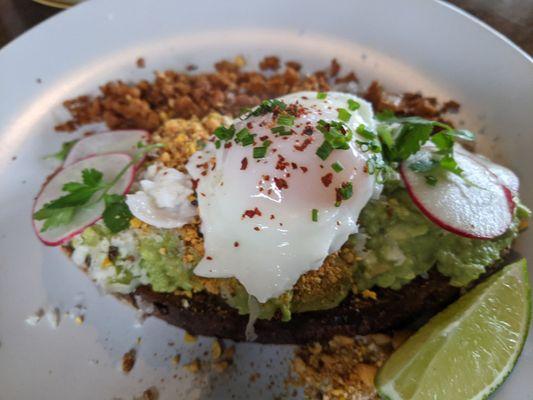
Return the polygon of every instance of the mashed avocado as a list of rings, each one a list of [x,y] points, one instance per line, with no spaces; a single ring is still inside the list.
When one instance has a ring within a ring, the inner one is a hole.
[[[507,232],[499,238],[487,240],[464,238],[442,229],[427,219],[415,206],[404,188],[393,185],[385,189],[385,193],[380,199],[371,201],[364,209],[360,217],[361,230],[366,237],[365,250],[361,260],[356,267],[356,277],[357,287],[362,290],[370,288],[374,285],[398,289],[419,275],[424,275],[434,264],[443,275],[450,277],[450,283],[455,286],[464,286],[481,275],[486,268],[498,260],[505,249],[509,248],[513,240],[518,235],[518,217]],[[351,245],[355,246],[352,239]]]
[[[394,182],[387,184],[381,197],[368,203],[360,215],[360,233],[352,236],[338,254],[330,255],[321,268],[303,275],[292,290],[263,304],[253,302],[243,286],[236,279],[204,279],[194,275],[193,270],[201,255],[190,236],[191,231],[196,232],[196,240],[202,241],[193,227],[187,230],[165,230],[135,227],[113,235],[101,224],[94,225],[72,241],[73,258],[76,263],[87,266],[90,274],[105,290],[124,293],[132,292],[140,285],[150,284],[156,292],[197,291],[205,290],[221,295],[230,306],[238,310],[240,314],[250,314],[250,309],[257,318],[269,319],[277,313],[283,320],[289,320],[292,313],[334,308],[353,290],[361,291],[376,286],[398,289],[416,277],[425,274],[434,266],[456,286],[464,286],[475,279],[500,258],[502,252],[509,247],[517,235],[519,222],[529,217],[528,209],[518,206],[514,224],[503,236],[492,240],[471,239],[458,236],[440,228],[427,219],[416,207],[403,187]],[[346,251],[352,257],[342,257]]]
[[[140,261],[141,267],[145,269],[151,284],[154,291],[159,292],[173,292],[177,290],[183,290],[187,291],[200,289],[201,285],[198,281],[193,279],[193,274],[191,266],[185,266],[182,258],[183,250],[183,242],[180,237],[174,232],[167,231],[156,237],[149,237],[139,242],[141,260]]]

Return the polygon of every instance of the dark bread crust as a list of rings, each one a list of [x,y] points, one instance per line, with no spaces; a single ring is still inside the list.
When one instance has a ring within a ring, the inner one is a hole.
[[[256,342],[276,344],[301,344],[316,341],[325,341],[336,335],[363,335],[402,328],[417,321],[427,320],[461,295],[461,289],[450,285],[448,279],[433,268],[426,278],[419,277],[398,290],[376,288],[377,300],[367,299],[351,294],[336,308],[328,310],[293,314],[290,321],[284,322],[277,316],[269,320],[257,320],[254,326],[257,337]],[[129,301],[136,305],[135,297],[139,295],[142,300],[153,304],[155,309],[154,315],[193,334],[245,341],[245,329],[248,322],[248,316],[239,314],[219,297],[205,292],[196,293],[190,298],[173,294],[157,293],[147,286],[137,288],[135,293],[129,296]],[[499,263],[490,269],[480,280],[484,279],[502,267],[504,263]]]

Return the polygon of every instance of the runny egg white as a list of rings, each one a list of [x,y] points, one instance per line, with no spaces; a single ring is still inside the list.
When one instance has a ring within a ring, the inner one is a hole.
[[[235,133],[245,128],[254,136],[254,144],[244,146],[232,140],[221,143],[218,149],[211,145],[191,158],[187,168],[193,179],[197,179],[197,192],[201,227],[205,242],[205,256],[193,271],[200,276],[214,278],[236,277],[260,303],[280,295],[291,288],[304,273],[319,268],[328,255],[338,250],[351,234],[356,233],[358,215],[372,196],[377,186],[375,175],[368,171],[367,163],[370,157],[379,157],[355,142],[366,140],[355,132],[362,124],[368,131],[374,131],[375,125],[371,105],[363,99],[349,94],[329,92],[325,99],[315,92],[300,92],[279,98],[296,115],[289,134],[281,135],[270,130],[281,124],[278,117],[271,112],[235,121]],[[324,139],[324,134],[316,128],[319,121],[339,121],[339,108],[352,114],[345,123],[354,133],[347,150],[335,149],[324,161],[316,154]],[[259,147],[267,141],[271,142],[263,158],[254,158],[254,147]],[[351,185],[351,197],[344,190],[342,197],[338,189]],[[342,166],[342,171],[334,171],[333,164]]]

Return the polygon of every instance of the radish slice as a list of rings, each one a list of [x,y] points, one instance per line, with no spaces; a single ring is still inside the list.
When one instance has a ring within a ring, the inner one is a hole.
[[[432,155],[430,148],[425,148],[420,151],[401,164],[400,171],[403,180],[410,195],[414,202],[427,217],[442,228],[461,236],[482,239],[491,239],[505,233],[511,224],[514,206],[510,190],[500,184],[495,175],[488,170],[485,166],[460,152],[456,152],[454,158],[462,170],[466,180],[450,172],[440,178],[435,186],[428,185],[423,174],[412,171],[408,166],[417,161],[428,161]]]
[[[108,182],[115,178],[132,160],[131,155],[120,153],[112,153],[89,157],[61,169],[51,177],[41,190],[35,201],[32,214],[39,210],[47,203],[65,195],[61,187],[68,182],[82,182],[82,170],[93,168],[103,173],[103,180]],[[34,229],[40,240],[47,245],[54,246],[60,245],[66,242],[100,219],[105,207],[104,202],[101,201],[93,205],[80,210],[69,224],[49,229],[45,232],[41,232],[44,221],[33,220]],[[134,180],[135,172],[134,166],[130,166],[126,172],[110,190],[109,194],[126,194]]]
[[[63,164],[67,166],[77,161],[93,155],[112,153],[125,153],[133,156],[138,150],[137,144],[141,142],[145,145],[148,139],[148,132],[141,130],[119,130],[93,134],[82,139],[73,146]]]
[[[456,143],[454,150],[461,153],[469,156],[482,164],[487,168],[495,175],[496,175],[501,184],[507,187],[511,191],[514,196],[518,196],[520,185],[520,181],[517,175],[511,170],[490,160],[490,159],[484,156],[470,152],[460,145]]]

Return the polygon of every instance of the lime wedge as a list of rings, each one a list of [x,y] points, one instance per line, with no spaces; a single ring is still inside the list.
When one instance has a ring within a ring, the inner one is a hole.
[[[526,340],[531,312],[531,296],[526,261],[524,259],[506,267],[470,291],[449,307],[434,317],[394,353],[378,373],[376,383],[380,396],[385,399],[394,400],[424,400],[428,399],[457,400],[484,399],[494,391],[505,379],[511,371],[519,356]]]

